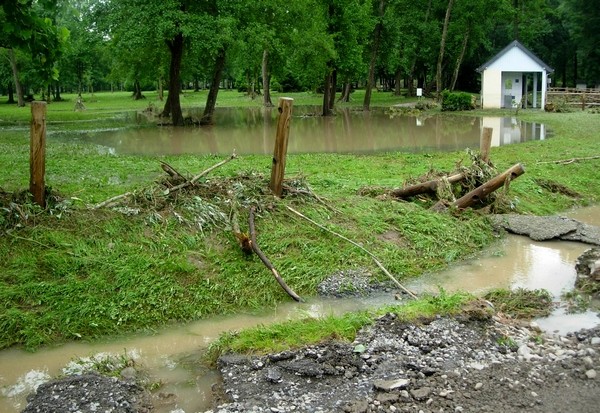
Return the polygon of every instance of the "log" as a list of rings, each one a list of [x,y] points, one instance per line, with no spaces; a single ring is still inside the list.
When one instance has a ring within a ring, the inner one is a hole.
[[[281,277],[278,272],[260,249],[257,242],[255,229],[254,222],[254,212],[255,208],[251,206],[249,213],[249,220],[250,242],[252,249],[261,260],[264,264],[272,273],[275,278],[279,284],[286,292],[286,293],[296,301],[303,302],[302,298],[295,293],[285,282]]]
[[[451,204],[450,207],[454,207],[458,209],[464,209],[484,200],[488,195],[504,185],[517,178],[525,172],[523,165],[519,163],[514,165],[504,172],[471,191]],[[438,202],[431,209],[439,211],[445,209],[444,203]]]
[[[397,198],[408,198],[417,195],[425,193],[435,193],[439,185],[444,179],[443,177],[438,179],[432,180],[402,188],[395,189],[390,192],[390,195]],[[451,184],[458,182],[466,178],[466,173],[459,173],[445,178]]]

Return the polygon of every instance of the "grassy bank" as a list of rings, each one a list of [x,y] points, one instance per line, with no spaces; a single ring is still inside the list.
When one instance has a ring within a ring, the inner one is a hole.
[[[386,278],[361,250],[289,213],[286,204],[329,228],[359,243],[377,256],[387,269],[401,279],[440,269],[448,264],[478,251],[496,239],[483,215],[467,212],[459,215],[431,213],[428,201],[396,202],[363,195],[365,188],[393,188],[432,169],[450,172],[458,161],[469,162],[465,153],[347,155],[331,154],[290,155],[286,167],[291,186],[299,190],[280,201],[271,198],[267,189],[271,160],[270,156],[243,156],[217,169],[191,190],[165,195],[161,160],[183,172],[195,174],[222,160],[213,156],[126,156],[100,151],[95,147],[49,140],[47,150],[47,183],[57,196],[47,212],[19,199],[19,191],[28,187],[28,110],[0,105],[0,188],[4,191],[1,202],[0,241],[0,349],[18,344],[30,348],[47,344],[157,328],[163,324],[270,306],[289,299],[257,257],[244,255],[231,231],[231,212],[238,211],[241,231],[247,231],[247,207],[257,206],[258,243],[287,282],[301,297],[313,295],[319,282],[336,271],[367,267],[376,278]],[[501,171],[520,161],[528,172],[511,184],[507,205],[522,213],[547,214],[599,201],[598,160],[562,164],[542,162],[598,155],[600,116],[587,113],[548,114],[522,111],[521,117],[546,123],[556,133],[552,139],[493,148],[492,159]],[[150,96],[145,102],[133,102],[126,94],[86,96],[86,112],[72,112],[73,101],[50,104],[48,108],[49,131],[126,125],[132,123],[131,111],[142,110],[154,99]],[[126,192],[134,192],[120,208],[88,209],[91,205]],[[221,96],[219,104],[239,106],[261,104],[232,92]],[[320,103],[318,95],[294,96],[297,102]],[[400,103],[381,93],[380,104]],[[564,187],[580,194],[576,197],[556,189]],[[200,91],[193,106],[203,103]],[[307,194],[313,190],[324,202]]]

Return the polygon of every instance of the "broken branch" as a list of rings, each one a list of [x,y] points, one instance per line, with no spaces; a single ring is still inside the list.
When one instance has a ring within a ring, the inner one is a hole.
[[[190,180],[176,186],[169,188],[164,191],[164,195],[167,195],[171,193],[191,185],[195,184],[198,180],[212,171],[217,168],[238,157],[234,151],[230,157],[212,166],[199,174],[195,176]]]
[[[584,157],[567,159],[563,160],[551,161],[544,161],[536,162],[536,164],[568,164],[580,161],[587,160],[600,159],[600,155],[596,155],[598,156]]]
[[[249,220],[250,242],[253,251],[258,255],[261,260],[265,265],[272,273],[275,278],[281,287],[285,290],[287,294],[295,300],[299,302],[303,302],[302,298],[299,296],[288,286],[268,259],[260,249],[257,242],[255,229],[254,222],[254,212],[255,208],[251,206],[249,213]]]

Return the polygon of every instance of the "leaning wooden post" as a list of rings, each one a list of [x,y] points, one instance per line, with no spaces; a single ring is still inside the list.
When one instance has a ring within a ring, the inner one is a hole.
[[[32,118],[30,132],[30,191],[33,196],[35,202],[42,207],[45,207],[45,152],[46,130],[46,102],[33,101],[31,105]]]
[[[277,125],[276,138],[272,162],[272,166],[270,188],[277,197],[281,197],[283,185],[283,180],[285,172],[285,167],[289,134],[289,129],[291,120],[293,100],[292,98],[283,97],[279,99],[278,111],[280,113]]]
[[[492,140],[493,128],[484,127],[480,142],[480,152],[482,161],[489,164],[489,160],[491,144]]]
[[[464,209],[484,200],[488,195],[504,185],[525,173],[523,165],[519,163],[514,165],[504,172],[471,191],[451,204],[451,207],[455,207],[458,209]]]

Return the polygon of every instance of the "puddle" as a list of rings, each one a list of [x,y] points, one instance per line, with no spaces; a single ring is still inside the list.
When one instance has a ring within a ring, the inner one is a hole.
[[[260,314],[240,314],[233,317],[218,317],[164,329],[152,335],[138,335],[91,343],[77,342],[32,353],[16,349],[0,351],[0,413],[17,413],[26,406],[25,397],[38,384],[48,377],[56,376],[74,358],[109,352],[115,354],[133,353],[153,377],[164,382],[163,393],[177,394],[177,407],[188,413],[211,409],[211,386],[217,379],[216,372],[203,369],[197,361],[203,350],[223,332],[242,329],[264,324],[309,316],[316,317],[337,314],[394,303],[393,294],[361,299],[327,300],[314,299],[302,304],[291,302]],[[416,291],[437,291],[439,286],[449,291],[462,290],[479,294],[490,288],[503,287],[547,288],[556,298],[573,287],[575,276],[574,266],[578,256],[591,246],[572,242],[533,242],[525,237],[510,235],[475,259],[456,265],[443,272],[424,276],[406,285]],[[565,314],[564,309],[558,309],[548,318],[536,320],[543,329],[563,333],[597,325],[600,321],[595,313]],[[600,225],[600,206],[579,210],[565,215],[593,225]],[[174,410],[172,405],[157,408],[156,413],[166,413]]]

